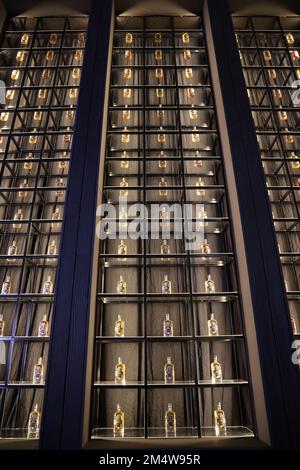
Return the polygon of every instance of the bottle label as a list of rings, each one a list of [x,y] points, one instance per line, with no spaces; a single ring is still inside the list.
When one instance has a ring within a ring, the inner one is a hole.
[[[115,335],[118,336],[122,336],[123,334],[124,329],[123,328],[123,322],[118,320],[116,323],[115,330]]]
[[[214,320],[210,320],[209,325],[209,334],[213,336],[216,335],[217,335],[218,328],[217,327],[217,322]]]
[[[118,431],[122,430],[123,426],[123,424],[122,413],[119,413],[119,412],[115,414],[115,429]]]
[[[8,282],[4,282],[2,288],[2,294],[7,295],[5,294],[9,294],[10,290],[10,283]]]
[[[40,384],[42,381],[42,366],[40,365],[36,365],[34,371],[34,380],[33,380],[35,384]]]
[[[173,366],[171,364],[167,364],[165,370],[165,377],[167,382],[172,382],[173,380]]]
[[[124,375],[123,366],[121,365],[117,365],[116,367],[116,371],[115,375],[117,380],[120,381],[122,381],[124,377]]]
[[[42,337],[47,336],[48,328],[48,323],[46,321],[42,321],[39,326],[39,336]]]
[[[165,320],[164,323],[164,336],[172,336],[173,331],[172,324],[170,320]]]
[[[170,285],[169,281],[163,281],[162,286],[162,292],[163,294],[167,294],[170,293]]]

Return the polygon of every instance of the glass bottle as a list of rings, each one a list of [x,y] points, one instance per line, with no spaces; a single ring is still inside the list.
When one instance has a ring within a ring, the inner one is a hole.
[[[11,74],[11,80],[16,81],[19,79],[20,74],[20,70],[18,69],[14,69]]]
[[[167,185],[167,180],[166,182],[165,178],[160,178],[159,185],[160,188],[165,188]],[[167,196],[168,194],[168,190],[166,189],[160,189],[159,191],[159,195],[162,196]]]
[[[7,121],[9,117],[9,113],[5,111],[6,112],[1,112],[0,116],[0,120],[1,122],[5,122]]]
[[[44,80],[48,80],[50,77],[50,69],[43,69],[42,74],[42,79]]]
[[[115,336],[118,337],[124,337],[125,335],[125,322],[122,320],[121,315],[118,315],[117,319],[115,323]]]
[[[282,121],[286,121],[288,120],[288,116],[286,111],[279,110],[281,111],[278,112],[279,118]]]
[[[211,279],[211,275],[209,275],[208,274],[207,279],[205,282],[205,292],[208,293],[214,293],[215,291],[215,284],[213,280]]]
[[[29,143],[29,144],[34,145],[36,145],[38,141],[38,135],[34,134],[31,134],[28,139]],[[37,130],[35,127],[33,130],[34,133],[38,131]]]
[[[170,253],[170,247],[168,243],[167,244],[167,240],[163,240],[163,242],[160,247],[161,255],[169,255]],[[163,257],[162,256],[161,261],[170,261],[170,258]]]
[[[120,189],[119,193],[120,197],[127,197],[128,195],[128,189]],[[122,178],[121,182],[120,183],[120,188],[126,188],[128,187],[128,183],[125,178]]]
[[[212,312],[210,318],[208,321],[208,335],[211,336],[218,336],[218,323],[216,319],[215,318],[213,313]]]
[[[162,50],[156,50],[155,53],[155,59],[156,61],[160,61],[162,60],[162,56],[163,56]]]
[[[169,356],[168,355],[166,364],[164,366],[164,381],[166,384],[171,383],[175,383],[175,370],[174,366],[171,361],[171,357]]]
[[[52,62],[54,58],[54,52],[52,50],[48,50],[50,51],[47,51],[46,55],[46,59],[48,62]]]
[[[266,62],[268,62],[272,60],[272,56],[270,50],[264,50],[263,53],[263,57]]]
[[[195,127],[193,127],[192,140],[193,143],[199,143],[200,141],[200,135],[197,131],[197,128]]]
[[[197,110],[192,107],[189,111],[189,116],[191,120],[195,120],[199,117],[198,116]]]
[[[10,258],[6,261],[10,262],[14,262],[17,260],[13,258],[12,257],[16,255],[18,250],[17,245],[15,240],[13,240],[11,245],[9,245],[8,249],[7,254]]]
[[[22,45],[28,45],[29,41],[29,35],[26,33],[25,33],[21,36],[20,43]]]
[[[298,69],[300,68],[296,69],[296,73],[297,79],[300,79],[300,69]]]
[[[53,213],[52,212],[51,219],[53,222],[51,222],[51,229],[55,230],[58,229],[59,225],[59,222],[54,222],[60,220],[60,211],[57,207]]]
[[[120,384],[125,384],[126,380],[125,378],[126,368],[125,364],[122,363],[121,356],[120,358],[119,356],[118,361],[115,367],[115,383]]]
[[[166,137],[164,133],[161,133],[157,134],[157,142],[160,143],[165,143],[166,139]],[[160,127],[160,131],[163,131],[163,129],[164,128]]]
[[[83,53],[82,50],[78,49],[75,52],[74,57],[77,62],[81,62],[83,57]]]
[[[200,226],[208,227],[206,226],[208,226],[208,222],[204,222],[204,219],[207,219],[208,217],[207,211],[203,209],[201,209],[198,213],[198,219],[200,219],[200,223],[199,221]]]
[[[157,119],[159,120],[163,120],[164,116],[164,110],[162,109],[158,109],[156,113],[157,115]]]
[[[200,156],[200,153],[197,149],[195,156],[196,158],[197,156],[197,159],[194,160],[194,164],[195,168],[201,168],[203,164],[202,160],[200,158],[199,160]]]
[[[191,58],[191,51],[188,49],[184,49],[183,52],[183,57],[185,61],[189,61]]]
[[[133,58],[133,52],[130,50],[125,50],[124,57],[125,57],[125,61],[130,62]]]
[[[164,418],[165,424],[165,428],[166,436],[171,435],[175,435],[176,433],[176,414],[173,410],[172,407],[172,403],[168,403],[168,407],[166,412],[165,413],[165,420]]]
[[[297,50],[293,50],[295,51],[290,51],[290,54],[292,61],[295,61],[299,59],[300,58],[299,53]]]
[[[160,99],[162,99],[164,96],[164,89],[162,88],[156,88],[156,97]]]
[[[118,280],[117,287],[117,293],[120,294],[126,294],[127,292],[127,284],[125,280],[124,281],[123,276],[120,275],[119,282]]]
[[[123,207],[122,207],[119,214],[119,224],[122,225],[126,225],[127,223],[127,215],[128,217],[126,209]]]
[[[185,70],[185,74],[186,78],[191,79],[193,78],[193,69],[191,68],[186,68]]]
[[[26,56],[26,52],[24,51],[18,51],[16,57],[16,61],[21,62],[23,62],[24,61]]]
[[[41,112],[40,107],[39,105],[39,110],[34,112],[33,120],[34,119],[36,121],[41,121],[42,119],[42,110]]]
[[[72,99],[76,99],[77,97],[77,89],[75,88],[71,88],[69,91],[69,98]]]
[[[160,159],[158,163],[158,165],[160,169],[164,169],[167,168],[167,162],[164,158],[165,156],[164,151],[160,151],[160,156],[159,154]]]
[[[27,195],[27,193],[26,189],[28,189],[28,184],[27,179],[24,179],[22,183],[20,184],[19,189],[18,195],[21,199],[25,199]]]
[[[189,33],[183,33],[182,36],[182,41],[184,44],[188,44],[190,42],[190,38]]]
[[[127,79],[131,79],[132,75],[132,69],[130,68],[125,68],[124,71],[124,78]]]
[[[3,337],[4,336],[5,322],[3,318],[3,314],[0,314],[0,337]]]
[[[120,244],[118,246],[118,255],[121,255],[122,257],[123,258],[119,258],[118,261],[126,261],[127,259],[127,258],[122,256],[127,255],[127,246],[122,239],[121,241],[120,239]]]
[[[154,40],[155,44],[160,44],[162,40],[162,36],[161,33],[155,33],[154,36]]]
[[[289,33],[286,33],[285,36],[286,40],[289,45],[293,45],[295,41],[294,38],[293,34]]]
[[[48,246],[47,251],[47,255],[51,256],[55,256],[57,251],[56,243],[55,240],[52,240]],[[54,260],[51,258],[47,258],[47,262],[51,262]]]
[[[172,284],[170,280],[168,279],[168,275],[166,275],[165,274],[164,279],[162,282],[162,294],[171,294],[172,292]]]
[[[126,99],[130,99],[131,97],[131,89],[129,88],[124,88],[123,91],[123,98]]]
[[[199,189],[205,185],[205,184],[201,177],[200,176],[197,182],[196,181],[196,186],[198,189],[196,191],[197,196],[205,196],[205,189]]]
[[[58,35],[56,33],[52,33],[50,36],[49,40],[49,44],[51,45],[55,45],[57,43]]]
[[[30,439],[35,439],[39,437],[40,423],[40,418],[41,416],[38,408],[38,404],[35,404],[34,408],[29,415],[28,425],[27,430],[27,438]]]
[[[170,320],[170,315],[168,314],[167,313],[164,321],[163,324],[163,336],[166,337],[172,337],[174,334],[174,327],[173,322],[174,321]]]
[[[76,67],[72,69],[72,78],[75,79],[79,79],[80,77],[80,69]]]
[[[275,100],[280,101],[282,98],[282,93],[280,89],[273,89],[273,95]]]
[[[290,145],[294,143],[294,139],[293,135],[291,135],[287,134],[286,136],[285,134],[285,142]],[[284,129],[286,133],[289,133],[289,129],[287,128]]]
[[[114,436],[124,437],[124,426],[125,422],[124,417],[125,419],[124,413],[121,409],[120,405],[118,403],[117,406],[116,410],[114,414],[113,423],[113,430]]]
[[[38,337],[48,337],[49,323],[47,319],[47,315],[44,315],[42,320],[40,321],[38,329]]]
[[[26,157],[26,162],[25,160],[23,167],[25,168],[23,169],[29,172],[32,171],[33,165],[32,161],[31,161],[33,158],[33,154],[30,152]]]
[[[125,40],[126,44],[132,44],[133,40],[133,36],[132,33],[128,32],[126,35]]]
[[[121,142],[124,143],[129,143],[130,141],[130,134],[127,133],[127,127],[124,127],[124,133],[122,133],[121,138]]]
[[[127,106],[126,104],[125,107],[126,109],[123,110],[122,115],[123,120],[127,120],[126,121],[130,120],[131,116],[131,111],[127,109]]]
[[[40,357],[38,363],[34,365],[33,374],[33,384],[36,385],[41,384],[43,381],[44,368],[43,363],[42,357]]]
[[[6,278],[2,285],[1,295],[7,295],[11,293],[11,278],[10,276],[6,276]]]
[[[122,158],[125,160],[121,160],[120,165],[121,169],[128,169],[129,167],[128,155],[126,151],[123,151]]]
[[[47,295],[48,294],[52,294],[53,290],[53,284],[51,276],[52,275],[48,276],[46,281],[43,284],[42,293]]]
[[[187,87],[187,94],[188,98],[191,98],[195,97],[195,89],[193,87],[189,87],[188,89]]]
[[[204,239],[200,249],[201,253],[205,254],[209,254],[211,253],[211,249],[209,244],[208,243],[207,239]]]
[[[216,435],[219,435],[221,433],[219,432],[226,433],[226,423],[225,414],[223,410],[222,409],[221,403],[219,402],[215,411],[214,409],[214,419],[215,431]]]
[[[211,364],[211,378],[213,383],[218,382],[222,382],[222,368],[220,363],[218,362],[217,357],[218,356],[214,356],[214,359],[212,363]]]
[[[56,189],[55,193],[56,197],[62,197],[64,194],[65,185],[64,180],[63,178],[59,178],[57,181],[57,187],[60,189]]]
[[[10,101],[14,99],[15,94],[15,90],[11,89],[8,89],[6,92],[6,100],[9,100]]]
[[[274,69],[270,69],[269,68],[268,73],[270,80],[274,80],[272,81],[276,80],[277,76],[276,70]]]
[[[291,164],[292,168],[295,169],[299,169],[300,167],[300,161],[292,161]],[[298,155],[294,152],[291,152],[290,157],[294,159],[299,159]]]
[[[156,68],[155,73],[156,78],[159,79],[163,79],[163,69],[161,68]]]
[[[22,226],[22,224],[17,222],[21,221],[23,218],[23,214],[21,209],[18,209],[14,216],[14,220],[15,222],[13,224],[13,229],[18,230],[20,230]]]

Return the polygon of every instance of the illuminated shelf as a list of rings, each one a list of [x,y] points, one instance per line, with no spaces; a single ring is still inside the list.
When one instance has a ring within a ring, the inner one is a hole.
[[[209,437],[213,437],[218,439],[235,438],[254,437],[254,433],[249,428],[241,426],[227,426],[227,428],[226,433],[222,433],[221,431],[219,435],[216,435],[215,428],[213,427],[201,427],[201,437],[205,438]]]

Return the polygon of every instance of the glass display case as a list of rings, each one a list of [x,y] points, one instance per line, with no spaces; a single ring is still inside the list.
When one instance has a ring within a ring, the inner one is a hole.
[[[299,108],[300,48],[299,17],[233,17],[236,34],[236,38],[257,136],[266,183],[278,244],[278,253],[280,257],[290,313],[292,330],[294,335],[299,338],[300,326],[299,297],[300,293],[299,276],[299,222],[300,171],[299,148]]]
[[[100,252],[97,257],[98,273],[90,431],[91,439],[149,438],[253,437],[254,429],[248,367],[234,246],[223,166],[223,158],[207,56],[205,35],[200,17],[117,17],[114,29],[104,168],[99,183],[103,196],[102,202],[116,210],[119,230],[115,239],[96,240]],[[188,236],[183,218],[174,210],[167,214],[165,204],[177,205],[183,210],[186,203],[192,207],[190,220],[195,230],[204,230],[204,238],[196,247],[187,247]],[[129,226],[134,217],[131,204],[142,204],[141,225],[156,223],[154,235],[147,226],[144,238],[122,236],[122,228]],[[170,239],[163,236],[163,223],[170,227]],[[150,211],[154,204],[160,204],[159,212],[155,215]],[[182,227],[183,238],[177,235],[178,222]],[[127,200],[128,206],[122,206],[122,198]]]
[[[88,20],[87,16],[75,17],[17,17],[10,19],[2,36],[0,57],[1,65],[0,75],[3,98],[0,113],[0,170],[1,174],[0,197],[0,280],[1,286],[0,309],[0,439],[8,438],[37,439],[39,435],[47,366],[49,339],[51,334],[52,312],[55,293],[55,280],[60,243],[61,232],[75,118]]]

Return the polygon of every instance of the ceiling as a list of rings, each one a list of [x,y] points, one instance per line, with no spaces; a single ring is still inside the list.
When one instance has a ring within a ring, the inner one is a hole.
[[[10,16],[25,14],[32,16],[42,16],[65,15],[69,13],[89,13],[92,0],[2,0]],[[144,0],[140,1],[132,0],[116,0],[116,10],[118,14],[141,15],[156,15],[154,14],[168,15],[172,12],[173,15],[178,15],[192,13],[199,13],[204,0]],[[300,4],[299,0],[228,0],[232,13],[244,15],[265,15],[284,16],[294,14],[300,14]],[[101,2],[106,0],[97,0]]]

